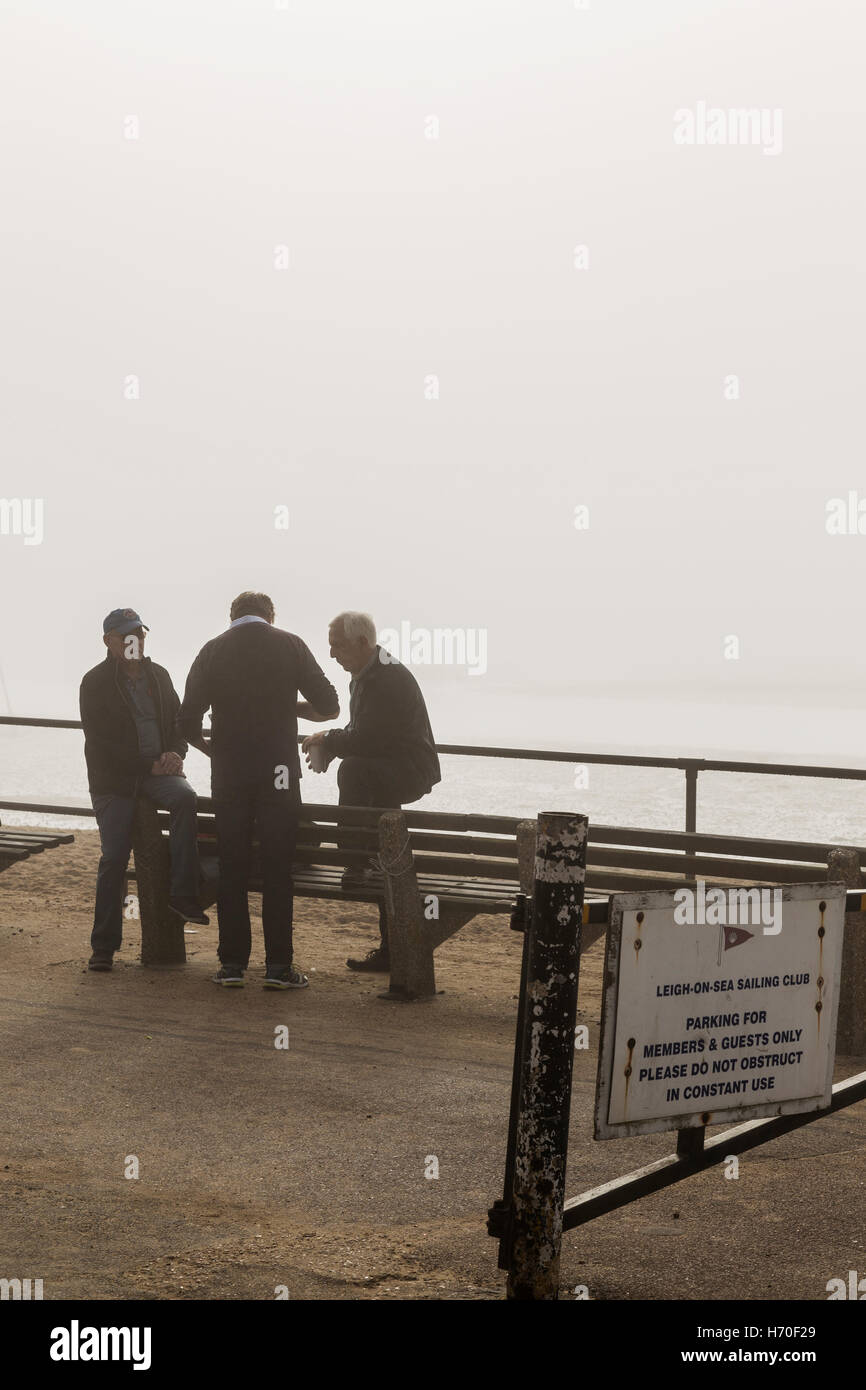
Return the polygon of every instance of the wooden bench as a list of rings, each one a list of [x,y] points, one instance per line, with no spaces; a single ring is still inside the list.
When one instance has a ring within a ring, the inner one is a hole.
[[[0,829],[0,872],[45,850],[54,848],[62,844],[68,844],[74,842],[74,835],[31,830],[17,827]]]
[[[387,998],[424,998],[436,992],[432,952],[478,913],[512,914],[519,893],[532,893],[536,822],[508,817],[408,810],[395,811],[310,804],[303,806],[294,870],[295,896],[354,902],[386,902],[392,974]],[[609,894],[694,885],[698,877],[712,883],[784,884],[824,879],[833,845],[589,825],[582,952],[605,932]],[[143,801],[137,805],[134,847],[142,930],[142,961],[146,964],[181,963],[186,957],[179,919],[165,909],[168,890],[168,814]],[[218,874],[213,810],[209,798],[199,798],[198,833],[204,906],[215,903]],[[343,870],[367,866],[373,856],[386,871],[370,885],[343,885]],[[249,890],[261,892],[260,866],[254,849]],[[866,848],[855,852],[866,862]]]
[[[295,896],[341,901],[378,903],[384,899],[388,916],[391,975],[388,997],[403,999],[426,997],[435,993],[433,950],[479,913],[512,913],[519,891],[531,891],[536,823],[507,817],[341,807],[309,803],[303,807],[293,871]],[[142,932],[142,961],[146,964],[173,964],[186,958],[179,920],[166,910],[168,865],[167,842],[169,815],[144,800],[137,802],[133,841],[135,867]],[[198,799],[198,838],[202,883],[200,899],[206,908],[216,901],[218,877],[214,818],[210,798]],[[343,884],[345,869],[365,870],[374,857],[378,866],[369,882]],[[260,893],[262,885],[258,848],[254,846],[249,889]]]

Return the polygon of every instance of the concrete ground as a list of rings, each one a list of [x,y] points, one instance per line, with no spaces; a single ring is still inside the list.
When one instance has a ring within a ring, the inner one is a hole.
[[[502,917],[479,918],[437,951],[438,997],[408,1006],[379,1000],[385,978],[352,975],[343,960],[373,943],[375,910],[300,901],[296,913],[296,960],[313,982],[306,992],[272,993],[259,988],[263,962],[260,925],[255,920],[252,977],[244,991],[222,991],[209,982],[216,964],[216,923],[187,937],[189,961],[181,970],[147,971],[138,964],[139,924],[130,921],[120,962],[109,977],[86,972],[98,838],[84,830],[73,845],[48,852],[0,875],[0,1040],[4,1056],[0,1154],[0,1276],[43,1278],[46,1299],[272,1299],[281,1285],[292,1299],[501,1299],[505,1282],[485,1227],[487,1207],[501,1194],[521,942]],[[866,1104],[862,1103],[741,1157],[739,1179],[711,1170],[564,1236],[562,1296],[585,1284],[592,1299],[826,1299],[827,1280],[866,1270]],[[600,941],[583,958],[579,1020],[589,1024],[591,1050],[576,1053],[568,1188],[569,1196],[672,1151],[669,1134],[599,1144],[591,1139],[603,948]],[[863,1059],[841,1059],[836,1079],[866,1066]],[[288,1048],[273,1045],[282,1027],[288,1028]]]

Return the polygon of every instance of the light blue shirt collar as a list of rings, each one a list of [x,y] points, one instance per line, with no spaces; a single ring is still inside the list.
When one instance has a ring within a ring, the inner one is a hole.
[[[234,620],[230,624],[230,628],[233,628],[243,624],[254,622],[261,622],[265,623],[268,621],[258,615],[245,615]]]

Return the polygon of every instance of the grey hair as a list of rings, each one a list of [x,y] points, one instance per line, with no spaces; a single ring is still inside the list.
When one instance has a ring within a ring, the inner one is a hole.
[[[330,627],[341,623],[344,636],[350,641],[357,640],[362,637],[366,638],[371,647],[377,645],[377,630],[373,617],[368,613],[350,611],[339,614],[331,620]]]

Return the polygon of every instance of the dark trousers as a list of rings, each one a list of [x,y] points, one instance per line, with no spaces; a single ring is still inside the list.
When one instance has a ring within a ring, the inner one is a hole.
[[[419,799],[428,792],[428,787],[419,785],[418,775],[394,759],[348,756],[341,761],[338,771],[339,805],[398,809]],[[382,947],[388,950],[387,915],[384,900],[379,901],[379,925]]]
[[[99,862],[94,919],[91,941],[93,951],[113,953],[121,949],[122,939],[123,888],[131,849],[135,798],[105,794],[91,797],[100,833],[102,854]],[[170,812],[171,896],[193,898],[198,897],[198,865],[196,835],[196,794],[184,776],[152,776],[143,777],[139,783],[139,793]]]
[[[293,887],[292,869],[301,801],[296,780],[288,789],[277,790],[272,779],[252,784],[222,785],[212,793],[219,864],[217,907],[219,930],[219,958],[222,964],[247,969],[251,948],[251,933],[248,898],[253,838],[259,839],[262,881],[262,921],[267,965],[275,969],[292,965]]]

